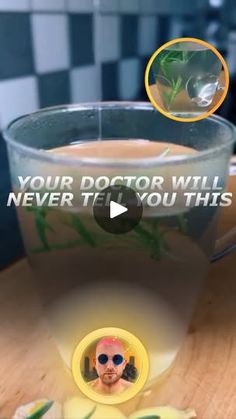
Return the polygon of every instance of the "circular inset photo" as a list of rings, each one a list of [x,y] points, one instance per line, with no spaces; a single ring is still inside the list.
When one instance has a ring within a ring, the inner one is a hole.
[[[222,103],[226,96],[229,86],[229,74],[226,62],[219,52],[211,45],[204,41],[194,38],[179,38],[166,43],[153,54],[147,66],[145,76],[145,85],[148,96],[155,108],[163,114],[171,119],[183,122],[191,122],[203,119],[215,112]]]
[[[141,342],[137,337],[125,330],[116,328],[104,328],[92,332],[83,339],[78,345],[75,350],[72,361],[72,371],[75,382],[83,393],[92,400],[105,404],[116,404],[124,402],[135,396],[144,386],[148,377],[149,367],[148,356],[146,350]]]

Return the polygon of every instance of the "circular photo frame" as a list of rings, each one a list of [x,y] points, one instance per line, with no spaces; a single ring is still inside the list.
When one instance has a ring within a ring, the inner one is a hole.
[[[149,360],[146,349],[140,340],[130,332],[122,329],[109,327],[96,330],[90,333],[80,341],[75,350],[72,359],[72,374],[75,382],[83,394],[92,400],[99,403],[112,405],[122,403],[132,398],[142,390],[147,380],[149,372]]]
[[[223,102],[227,94],[229,86],[229,71],[226,62],[218,50],[210,44],[197,38],[191,38],[177,38],[166,43],[156,50],[151,57],[147,65],[145,73],[145,88],[150,101],[157,110],[165,116],[173,120],[183,122],[195,122],[206,118],[217,110]]]

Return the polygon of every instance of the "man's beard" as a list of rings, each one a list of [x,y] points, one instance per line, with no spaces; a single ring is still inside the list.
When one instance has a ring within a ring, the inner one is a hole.
[[[109,372],[111,373],[104,373],[102,377],[102,379],[103,383],[108,384],[113,384],[117,382],[120,378],[121,377],[116,374],[118,373]]]

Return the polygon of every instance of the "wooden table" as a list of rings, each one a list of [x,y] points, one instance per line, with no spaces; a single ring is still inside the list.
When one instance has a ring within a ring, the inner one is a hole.
[[[132,412],[135,408],[155,405],[168,404],[181,409],[191,407],[195,409],[198,415],[198,419],[236,419],[236,259],[235,253],[212,265],[191,328],[172,368],[159,384],[153,387],[149,395],[141,395],[121,408],[127,413]],[[29,273],[27,262],[23,260],[0,273],[0,418],[9,418],[17,406],[32,400],[44,397],[60,401],[69,395],[78,394],[72,379],[62,363],[43,317],[39,300]],[[221,232],[236,224],[236,198],[233,205],[225,210],[220,227]],[[229,190],[236,192],[236,176],[229,181]]]

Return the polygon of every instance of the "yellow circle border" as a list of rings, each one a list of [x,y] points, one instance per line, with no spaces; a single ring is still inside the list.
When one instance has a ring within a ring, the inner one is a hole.
[[[72,374],[75,382],[83,394],[92,400],[99,403],[108,405],[119,404],[131,399],[143,388],[147,380],[149,372],[149,360],[147,352],[141,341],[131,333],[123,329],[112,327],[107,327],[105,328],[97,329],[84,337],[77,346],[72,357]],[[81,373],[81,369],[78,366],[85,351],[91,343],[106,336],[115,336],[127,342],[133,346],[140,358],[141,364],[139,375],[133,386],[116,395],[102,395],[92,389],[85,381]]]
[[[162,114],[170,119],[181,122],[193,122],[201,120],[206,118],[212,114],[218,109],[225,99],[228,92],[229,86],[229,72],[228,67],[225,60],[216,48],[207,42],[197,38],[187,37],[182,38],[177,38],[170,41],[164,44],[154,52],[148,62],[145,73],[145,86],[148,97],[154,107]],[[190,118],[185,118],[177,117],[162,109],[153,98],[150,90],[149,83],[149,74],[154,60],[161,51],[170,46],[179,42],[195,42],[204,46],[210,49],[215,53],[222,63],[225,75],[225,86],[224,91],[221,98],[217,104],[209,111],[202,114],[196,117]]]

